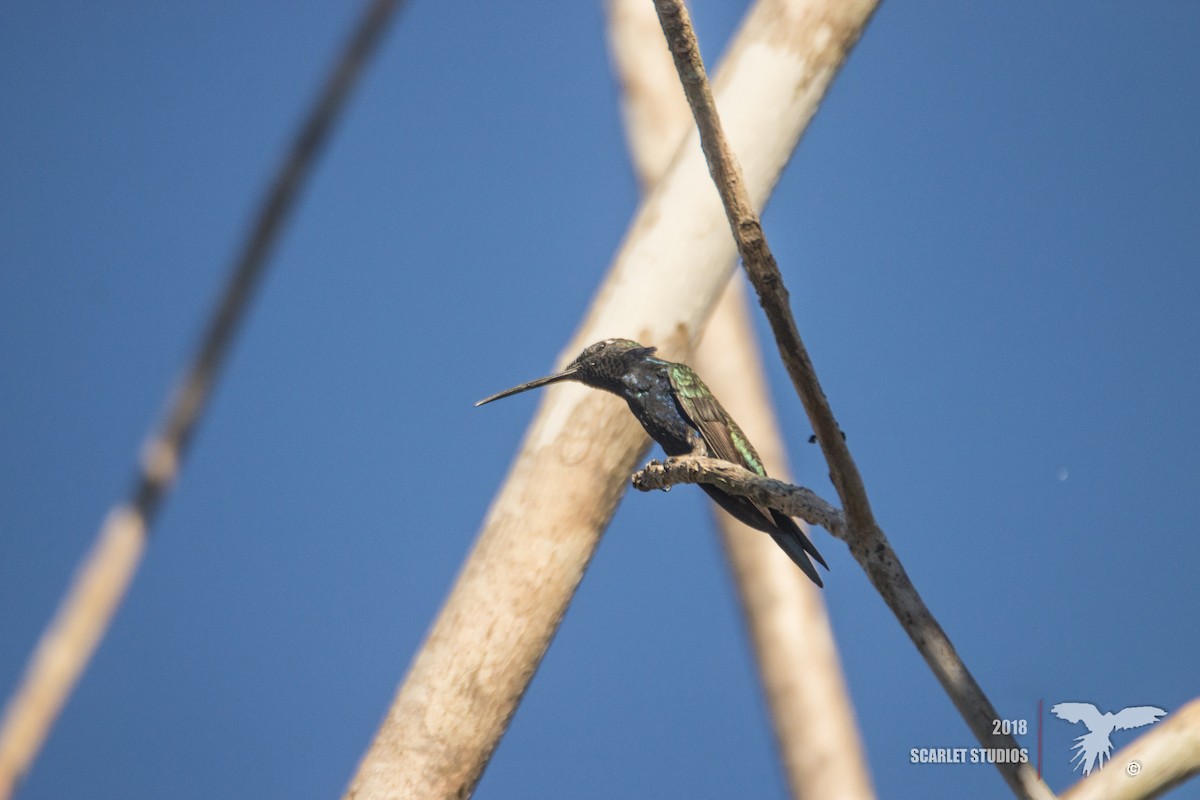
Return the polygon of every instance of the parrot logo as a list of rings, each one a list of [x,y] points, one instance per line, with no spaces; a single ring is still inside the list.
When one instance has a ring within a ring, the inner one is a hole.
[[[1051,707],[1051,713],[1070,723],[1083,723],[1089,732],[1078,737],[1072,749],[1077,751],[1072,758],[1073,771],[1081,767],[1085,776],[1090,774],[1093,768],[1103,767],[1104,761],[1110,757],[1113,747],[1109,737],[1113,731],[1137,728],[1158,722],[1168,712],[1153,706],[1130,706],[1115,713],[1109,712],[1102,714],[1096,706],[1089,703],[1065,702]]]

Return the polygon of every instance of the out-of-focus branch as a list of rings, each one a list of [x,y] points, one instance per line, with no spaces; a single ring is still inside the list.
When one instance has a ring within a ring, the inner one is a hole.
[[[711,504],[726,551],[745,617],[783,766],[793,797],[869,798],[873,796],[862,747],[821,592],[804,579],[772,542]],[[622,84],[621,103],[631,155],[642,187],[655,185],[691,128],[692,117],[676,75],[653,6],[643,0],[607,0],[609,41],[615,70]],[[744,279],[736,275],[723,292],[692,361],[754,443],[770,474],[786,475],[784,448],[773,413],[745,297]],[[809,6],[815,11],[828,0],[815,0]],[[782,17],[776,25],[793,24]]]
[[[973,732],[983,746],[1009,749],[1018,746],[1011,736],[992,735],[992,721],[999,717],[931,613],[924,604],[873,515],[863,482],[827,401],[791,313],[788,294],[764,236],[758,213],[749,202],[741,169],[724,134],[708,82],[688,13],[681,0],[654,0],[682,84],[695,117],[707,163],[722,200],[738,250],[772,328],[784,362],[807,413],[830,468],[830,474],[847,516],[849,548],[899,620],[913,620],[905,628]],[[996,764],[1013,791],[1023,798],[1044,798],[1052,795],[1029,764]],[[846,14],[860,4],[873,9],[871,0],[840,4],[830,14]]]
[[[107,629],[139,566],[156,512],[176,480],[187,448],[235,335],[268,262],[268,258],[318,154],[370,54],[374,50],[398,4],[397,0],[373,0],[368,6],[297,135],[268,192],[191,363],[185,368],[181,383],[166,405],[165,422],[148,438],[130,495],[109,512],[90,551],[30,660],[18,689],[9,701],[0,730],[0,799],[9,797],[30,766],[69,695]]]
[[[635,174],[643,191],[649,191],[660,180],[692,129],[692,117],[668,53],[663,45],[661,29],[652,5],[641,0],[606,0],[608,42],[615,75],[621,86],[620,101],[626,137]]]
[[[1095,771],[1060,796],[1063,800],[1146,800],[1157,797],[1200,773],[1200,698],[1180,708],[1116,753],[1101,770]]]
[[[647,440],[620,400],[579,386],[549,387],[502,489],[494,500],[476,544],[351,783],[347,796],[360,799],[393,797],[458,798],[470,795],[550,643]],[[723,213],[694,138],[683,151],[640,206],[612,269],[559,363],[576,355],[584,345],[605,337],[624,336],[656,344],[667,357],[686,358],[730,273],[734,249],[721,224]],[[811,61],[840,63],[844,40],[820,41],[817,54],[798,55],[798,44],[813,33],[801,25],[778,26],[779,14],[793,15],[800,0],[766,0],[753,10],[719,72],[717,90],[731,119],[737,121],[736,143],[754,155],[747,159],[747,189],[758,208],[766,199],[830,81],[833,72],[813,68]]]

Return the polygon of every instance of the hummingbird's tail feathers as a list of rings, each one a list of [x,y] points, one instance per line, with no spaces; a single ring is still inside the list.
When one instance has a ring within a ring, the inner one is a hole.
[[[806,575],[810,579],[819,587],[823,587],[823,582],[809,558],[803,545],[788,533],[780,530],[767,531],[780,547]]]
[[[793,519],[779,511],[763,508],[746,499],[728,494],[714,486],[701,483],[701,488],[721,507],[736,519],[753,528],[770,534],[774,540],[816,585],[824,586],[810,559],[809,555],[828,570],[828,565]]]
[[[789,534],[798,541],[801,548],[810,555],[828,571],[828,565],[794,519],[778,511],[773,510],[772,514],[775,522],[781,530]]]
[[[809,556],[828,570],[828,565],[815,547],[793,519],[776,511],[772,513],[776,523],[775,529],[767,531],[781,548],[818,587],[823,587],[823,583]]]

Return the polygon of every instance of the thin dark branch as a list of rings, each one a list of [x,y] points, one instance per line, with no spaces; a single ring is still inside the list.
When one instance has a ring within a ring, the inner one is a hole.
[[[789,297],[777,265],[764,236],[761,223],[746,192],[740,169],[724,136],[688,12],[681,0],[654,0],[681,81],[699,129],[702,146],[746,270],[769,321],[785,365],[821,445],[846,516],[848,543],[851,551],[918,648],[981,744],[987,747],[1010,750],[1019,748],[1012,736],[992,735],[996,711],[963,663],[946,634],[921,599],[873,515],[863,481],[821,387],[790,310]],[[1028,764],[1000,763],[996,764],[1014,792],[1022,798],[1048,797],[1051,793]]]
[[[113,508],[101,528],[95,543],[30,660],[21,683],[10,700],[0,730],[0,800],[10,796],[18,781],[26,774],[53,723],[111,621],[138,567],[156,513],[175,481],[198,422],[275,245],[315,161],[360,74],[400,3],[396,0],[371,0],[300,128],[263,201],[193,357],[166,406],[162,424],[148,439],[128,497]]]

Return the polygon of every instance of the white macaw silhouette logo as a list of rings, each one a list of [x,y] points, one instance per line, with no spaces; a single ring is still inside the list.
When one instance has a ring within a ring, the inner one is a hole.
[[[1154,706],[1137,706],[1124,708],[1116,713],[1109,712],[1101,714],[1097,707],[1089,703],[1066,702],[1057,704],[1051,708],[1051,713],[1070,723],[1083,723],[1088,730],[1087,734],[1077,737],[1072,749],[1078,751],[1072,758],[1072,763],[1078,762],[1072,771],[1082,767],[1084,775],[1089,775],[1094,767],[1103,767],[1104,761],[1110,757],[1113,746],[1109,737],[1114,730],[1127,730],[1158,722],[1167,712]]]

